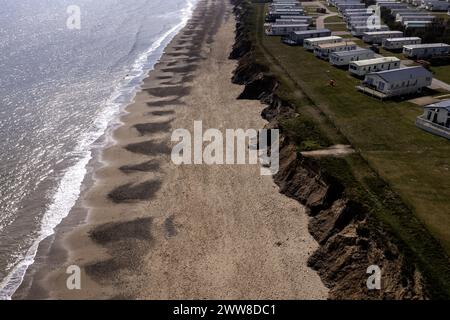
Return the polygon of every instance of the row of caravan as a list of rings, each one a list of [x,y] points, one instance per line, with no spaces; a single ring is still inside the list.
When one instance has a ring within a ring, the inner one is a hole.
[[[315,56],[320,58],[322,59],[329,60],[330,58],[330,54],[335,53],[333,52],[349,51],[356,50],[357,46],[355,42],[349,41],[341,41],[343,42],[333,43],[323,43],[318,45],[314,47],[314,52]]]
[[[346,2],[333,4],[338,8],[338,10],[347,24],[347,28],[351,31],[354,36],[361,36],[363,32],[374,31],[385,31],[389,30],[387,26],[382,24],[380,17],[381,8],[389,10],[392,16],[407,29],[410,28],[423,28],[435,21],[436,17],[428,12],[409,7],[407,4],[392,1],[388,2],[377,2],[376,10],[372,7],[352,9],[348,9],[344,6]]]
[[[356,89],[383,99],[400,95],[406,95],[415,93],[430,85],[433,77],[431,73],[422,67],[402,67],[400,59],[396,57],[383,57],[375,58],[374,52],[368,49],[358,47],[354,42],[346,40],[337,36],[328,36],[324,37],[308,38],[303,40],[303,47],[309,51],[313,51],[317,57],[328,60],[330,64],[341,67],[348,66],[348,71],[355,76],[365,79]]]
[[[430,13],[425,11],[412,8],[405,8],[407,9],[395,10],[396,9],[391,10],[391,15],[395,18],[396,22],[400,23],[407,28],[415,27],[414,28],[420,27],[424,27],[435,21],[436,17],[435,15],[431,15]]]
[[[421,44],[423,40],[419,37],[400,37],[398,38],[389,38],[383,39],[382,43],[382,47],[388,50],[394,51],[397,50],[402,50],[405,45],[414,45]]]
[[[308,30],[302,31],[296,31],[292,32],[287,36],[283,38],[283,42],[289,45],[303,45],[306,38],[307,39],[313,38],[326,37],[331,36],[332,32],[331,30],[325,28],[325,29]]]
[[[303,8],[298,0],[274,0],[270,5],[266,18],[266,22],[264,25],[266,35],[273,36],[286,36],[295,31],[303,31],[308,30],[313,18],[310,16],[306,16]]]
[[[323,59],[327,59],[332,65],[339,66],[349,66],[349,71],[356,76],[362,77],[369,73],[396,69],[400,68],[400,59],[393,57],[388,57],[374,58],[374,52],[368,49],[358,47],[354,42],[348,41],[338,36],[327,36],[329,37],[324,37],[305,39],[303,45],[304,48],[310,51],[313,51],[316,56]]]
[[[336,0],[332,1],[329,1],[329,4],[335,6],[338,10],[339,14],[343,17],[343,19],[347,24],[347,29],[351,31],[352,35],[359,37],[368,32],[385,31],[389,31],[389,26],[382,24],[379,8],[383,3],[378,3],[378,7],[374,8],[373,6],[367,7],[359,1],[355,0],[360,6],[348,6],[348,1],[352,1],[354,4],[353,0]]]
[[[450,54],[450,45],[442,43],[432,43],[422,44],[421,38],[417,37],[404,37],[403,32],[399,31],[378,31],[374,32],[364,32],[362,38],[366,43],[377,44],[381,44],[385,49],[393,51],[398,50],[402,50],[404,55],[409,58],[418,59],[425,59],[442,56],[446,56]]]
[[[331,54],[329,60],[332,65],[339,66],[346,66],[352,63],[360,61],[367,61],[367,59],[372,59],[375,55],[373,51],[365,48],[358,47],[353,50],[349,50],[345,51],[335,52]]]
[[[268,12],[266,15],[266,22],[275,22],[277,19],[290,18],[305,16],[305,12],[301,5],[300,1],[296,0],[274,0],[269,6]]]
[[[306,24],[298,24],[296,25],[279,23],[281,24],[271,24],[270,34],[283,35],[283,42],[292,45],[302,45],[309,50],[313,50],[315,55],[320,58],[329,60],[333,65],[345,65],[353,61],[357,61],[371,58],[372,51],[370,50],[358,47],[354,42],[349,41],[345,42],[341,37],[332,37],[332,32],[328,29],[324,29],[310,30]],[[450,55],[450,45],[442,43],[422,44],[421,38],[417,37],[405,37],[402,31],[392,31],[382,26],[375,31],[363,26],[353,25],[353,30],[367,43],[381,45],[388,50],[402,50],[405,57],[416,59],[427,59],[435,57],[446,56]],[[343,12],[344,19],[356,19],[354,14],[367,14],[356,10],[364,10],[364,9],[344,9]],[[339,6],[353,0],[329,0],[334,5]],[[409,9],[401,8],[394,8],[390,10],[397,14]],[[362,19],[367,18],[363,15]]]
[[[341,66],[347,65],[352,61],[357,61],[371,58],[374,56],[374,52],[368,49],[358,47],[356,43],[352,41],[347,41],[341,37],[337,36],[325,36],[327,37],[308,38],[303,41],[303,47],[308,50],[313,52],[316,57],[329,61],[332,65]]]
[[[374,57],[374,52],[371,50],[359,47],[352,41],[347,41],[341,37],[337,36],[329,36],[325,37],[304,39],[303,46],[306,50],[313,51],[316,57],[329,61],[333,65],[341,67],[342,66],[346,66],[355,61],[358,61],[370,59]]]
[[[285,36],[291,33],[291,32],[308,30],[309,26],[309,24],[304,23],[301,21],[297,23],[296,22],[292,23],[278,23],[278,21],[276,22],[267,24],[265,30],[266,35],[277,36]]]

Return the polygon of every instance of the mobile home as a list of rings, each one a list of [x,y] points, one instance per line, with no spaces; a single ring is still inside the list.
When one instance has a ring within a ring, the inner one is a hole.
[[[315,56],[316,56],[323,59],[328,59],[330,54],[334,52],[344,51],[351,50],[355,50],[357,47],[356,43],[351,41],[343,41],[343,42],[327,44],[322,44],[318,45],[314,48],[314,52]]]
[[[364,42],[370,43],[381,44],[384,39],[393,38],[398,38],[403,37],[403,32],[399,31],[377,31],[373,32],[367,32],[363,33],[363,37],[362,38]]]
[[[276,14],[295,15],[300,15],[304,13],[304,9],[300,7],[296,8],[291,8],[285,9],[279,8],[269,9],[269,14]]]
[[[336,7],[343,4],[354,3],[359,3],[362,1],[356,0],[328,0],[327,3],[330,6],[336,6]]]
[[[408,4],[404,3],[396,2],[379,2],[378,1],[377,6],[381,8],[392,9],[396,8],[394,9],[408,8]]]
[[[431,22],[435,20],[436,18],[435,16],[429,15],[405,15],[400,17],[400,21],[403,25],[405,22],[412,21],[429,21]]]
[[[269,6],[270,9],[286,9],[301,8],[301,6],[300,2],[296,1],[291,1],[293,2],[272,2]]]
[[[424,28],[428,26],[433,22],[431,21],[405,21],[404,23],[403,21],[403,25],[406,29],[415,28]]]
[[[270,5],[270,7],[277,7],[288,6],[301,7],[301,5],[300,1],[276,1],[274,0]]]
[[[393,57],[380,57],[382,58],[367,59],[369,60],[354,61],[349,64],[349,69],[350,73],[359,77],[362,77],[369,73],[374,72],[378,72],[387,70],[391,70],[400,68],[400,59]]]
[[[418,12],[412,13],[413,12],[405,13],[397,13],[395,17],[396,17],[396,22],[401,22],[403,17],[434,17],[434,16],[428,13],[419,11]]]
[[[432,14],[426,11],[418,10],[407,10],[409,11],[405,11],[395,12],[391,11],[391,14],[395,16],[396,18],[400,16],[406,16],[410,15],[412,16],[416,15],[419,16],[426,15],[430,15]]]
[[[343,10],[341,15],[344,17],[348,16],[349,14],[358,13],[367,13],[368,9],[369,8],[362,8],[360,9],[347,9]]]
[[[310,38],[314,38],[331,36],[331,30],[327,29],[318,29],[316,30],[296,31],[289,34],[289,36],[284,39],[283,40],[284,43],[291,45],[302,45],[304,40]]]
[[[405,45],[403,48],[403,54],[407,57],[416,59],[420,59],[429,58],[437,56],[442,56],[450,54],[450,45],[442,43],[433,43],[429,44],[425,44]]]
[[[280,24],[272,23],[267,26],[265,31],[266,35],[275,36],[285,36],[295,31],[303,31],[308,30],[309,24]]]
[[[305,49],[310,50],[314,50],[315,46],[322,44],[337,43],[343,42],[345,40],[341,37],[337,36],[327,36],[329,37],[309,38],[304,40],[303,45]]]
[[[274,10],[270,10],[266,17],[266,20],[269,21],[273,21],[278,18],[280,18],[286,16],[297,16],[304,15],[304,13],[303,9],[297,8],[299,9],[294,9]]]
[[[269,6],[269,10],[273,10],[271,11],[277,10],[292,9],[301,8],[301,7],[299,3],[273,3]]]
[[[444,1],[426,1],[425,6],[426,9],[430,11],[446,11],[449,9],[450,5],[448,2]]]
[[[329,60],[332,65],[339,66],[344,66],[349,65],[352,61],[356,61],[370,59],[374,57],[375,53],[371,50],[363,48],[357,47],[356,49],[352,50],[342,51],[338,52],[334,52],[330,54]]]
[[[399,14],[401,15],[406,14],[422,14],[426,12],[416,9],[408,8],[404,9],[406,8],[397,9],[395,8],[390,10],[391,14],[395,16]]]
[[[432,73],[424,68],[416,66],[418,67],[410,67],[371,73],[367,74],[362,84],[356,88],[360,91],[371,94],[374,96],[381,98],[386,98],[411,94],[421,92],[426,87],[431,85],[433,77]]]
[[[299,17],[284,19],[286,18],[280,18],[275,20],[275,23],[278,24],[311,24],[312,20],[312,17],[310,16],[302,16],[301,18]]]
[[[311,16],[301,15],[280,15],[280,16],[273,19],[272,22],[274,22],[278,19],[286,19],[303,20],[308,19],[308,18],[312,20],[312,18]]]
[[[439,102],[424,106],[424,113],[416,119],[416,126],[426,131],[431,133],[445,138],[450,139],[450,100],[444,100]]]
[[[355,36],[360,37],[366,32],[387,31],[389,31],[389,27],[385,25],[381,25],[374,28],[370,28],[366,25],[363,26],[352,26],[351,31],[352,35]]]
[[[346,4],[342,4],[338,6],[338,12],[341,13],[345,10],[348,9],[365,9],[366,7],[366,5],[362,3],[348,3]]]
[[[403,37],[401,38],[392,38],[384,39],[382,45],[382,47],[388,50],[402,50],[404,45],[410,45],[421,44],[421,40],[422,41],[420,37]]]

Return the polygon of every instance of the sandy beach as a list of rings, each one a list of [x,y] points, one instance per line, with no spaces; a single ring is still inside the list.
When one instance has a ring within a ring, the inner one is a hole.
[[[307,259],[318,246],[308,232],[308,218],[303,207],[298,202],[281,194],[270,176],[260,176],[260,165],[174,165],[170,157],[172,131],[181,127],[193,131],[194,120],[202,120],[204,129],[264,128],[265,122],[260,115],[264,106],[257,101],[236,100],[243,88],[230,82],[237,62],[228,59],[235,37],[235,21],[230,3],[225,0],[201,0],[187,26],[178,34],[166,49],[163,57],[145,81],[133,104],[127,108],[127,113],[122,119],[123,125],[114,132],[115,145],[103,151],[101,164],[93,175],[94,186],[86,192],[80,202],[89,212],[85,218],[80,207],[74,209],[48,249],[48,258],[34,274],[31,283],[17,292],[15,298],[100,299],[126,298],[135,299],[325,299],[328,293],[317,273],[307,267]],[[66,286],[66,267],[77,264],[82,270],[82,290],[68,290]]]

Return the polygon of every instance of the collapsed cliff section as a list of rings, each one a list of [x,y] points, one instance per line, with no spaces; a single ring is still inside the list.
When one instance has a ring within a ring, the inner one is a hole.
[[[413,264],[408,261],[399,249],[394,238],[370,212],[369,208],[348,195],[345,185],[330,172],[326,171],[316,159],[303,157],[298,150],[296,142],[283,125],[285,120],[303,116],[297,114],[294,107],[277,95],[278,81],[269,71],[268,67],[256,62],[254,48],[245,24],[249,11],[248,2],[240,0],[231,0],[234,5],[234,12],[237,20],[236,27],[236,40],[230,58],[238,60],[238,65],[235,71],[232,82],[246,86],[239,98],[260,100],[267,105],[261,115],[269,122],[267,127],[280,129],[281,136],[280,151],[280,171],[273,177],[282,193],[297,200],[305,206],[310,217],[309,230],[320,246],[309,259],[309,266],[317,271],[325,285],[330,289],[329,299],[425,299],[429,298],[422,275]],[[367,268],[372,265],[378,265],[382,271],[381,278],[381,290],[368,290],[366,282],[368,277]]]
[[[393,238],[388,232],[384,231],[381,224],[369,214],[367,208],[347,196],[345,187],[331,174],[324,171],[316,160],[303,157],[298,153],[295,145],[289,142],[289,137],[283,136],[282,145],[280,151],[280,170],[274,178],[282,193],[297,200],[307,207],[307,211],[310,216],[309,225],[309,231],[319,244],[319,248],[313,253],[308,262],[309,266],[317,271],[325,285],[330,289],[329,299],[424,299],[428,298],[422,277],[415,267],[408,263],[397,247]],[[367,268],[372,265],[378,265],[382,271],[381,278],[381,290],[368,290],[366,283],[368,277]]]

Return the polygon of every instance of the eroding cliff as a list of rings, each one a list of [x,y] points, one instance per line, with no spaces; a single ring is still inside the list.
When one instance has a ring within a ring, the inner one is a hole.
[[[297,200],[306,206],[310,217],[309,230],[320,246],[309,259],[309,266],[317,271],[325,285],[330,289],[329,299],[425,299],[429,297],[422,275],[415,266],[407,261],[397,245],[395,239],[370,212],[367,208],[347,195],[345,186],[330,172],[326,172],[319,162],[312,158],[302,157],[294,140],[283,126],[283,121],[302,116],[295,113],[295,108],[277,95],[278,80],[269,73],[268,67],[256,62],[253,45],[245,25],[246,18],[250,15],[248,2],[244,0],[232,0],[237,21],[236,28],[236,42],[229,58],[238,59],[238,65],[235,71],[232,82],[246,86],[239,98],[246,99],[258,99],[268,105],[261,114],[268,122],[268,128],[279,128],[281,133],[280,158],[280,170],[274,178],[282,193]],[[382,271],[381,290],[368,290],[366,283],[368,277],[367,268],[372,265],[378,265]]]

